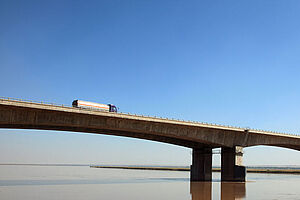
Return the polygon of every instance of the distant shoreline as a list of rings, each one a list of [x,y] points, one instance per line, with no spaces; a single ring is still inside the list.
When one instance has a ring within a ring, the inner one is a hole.
[[[25,164],[9,163],[4,163],[0,164],[0,166],[63,166],[67,167],[74,166],[92,166],[89,164]]]
[[[139,170],[150,170],[171,171],[190,171],[190,168],[186,166],[150,166],[128,165],[102,165],[80,164],[37,164],[39,163],[32,164],[28,164],[6,163],[0,163],[0,166],[35,166],[48,167],[46,166],[53,167],[85,167],[96,168],[117,169]],[[300,166],[248,166],[246,167],[247,173],[256,173],[277,174],[299,174],[300,176]],[[212,170],[214,172],[219,172],[221,171],[220,167],[213,167]]]
[[[97,168],[116,169],[120,169],[139,170],[151,170],[170,171],[190,171],[190,168],[178,167],[155,167],[135,166],[106,166],[96,165],[92,165],[91,168]],[[300,169],[290,169],[270,168],[247,168],[247,173],[262,173],[281,174],[300,174]],[[220,172],[222,168],[214,167],[212,169],[213,172]]]

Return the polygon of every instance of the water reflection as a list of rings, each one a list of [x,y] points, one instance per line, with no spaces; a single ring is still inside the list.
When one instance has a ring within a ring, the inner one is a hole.
[[[246,195],[246,190],[245,183],[222,182],[221,185],[221,200],[236,200],[243,199]],[[192,200],[211,200],[212,198],[212,182],[191,182],[190,185],[190,191],[192,198]]]
[[[224,200],[235,200],[244,199],[244,198],[246,195],[246,188],[245,183],[241,182],[242,183],[223,182],[221,184],[221,199]]]
[[[192,200],[211,200],[212,198],[212,182],[190,182],[190,191],[192,198]]]

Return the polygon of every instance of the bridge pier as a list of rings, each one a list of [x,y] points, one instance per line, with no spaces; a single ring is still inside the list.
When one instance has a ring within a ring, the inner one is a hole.
[[[244,182],[245,181],[246,173],[246,169],[242,164],[243,148],[237,146],[233,148],[222,147],[221,152],[221,181]]]
[[[192,158],[192,162],[190,176],[190,181],[211,181],[212,179],[212,148],[206,147],[208,148],[195,148],[193,149]]]

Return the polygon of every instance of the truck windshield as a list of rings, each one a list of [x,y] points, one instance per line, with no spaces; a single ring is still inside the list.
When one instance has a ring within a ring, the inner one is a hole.
[[[111,107],[111,112],[117,112],[117,108],[113,105]]]

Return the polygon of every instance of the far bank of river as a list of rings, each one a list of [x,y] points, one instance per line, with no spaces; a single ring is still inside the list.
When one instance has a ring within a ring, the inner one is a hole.
[[[117,166],[97,165],[92,165],[89,167],[94,168],[99,168],[118,169],[122,169],[141,170],[155,170],[174,171],[190,171],[190,168],[188,167],[165,167],[161,166],[155,167],[157,166]],[[283,174],[300,174],[300,169],[298,168],[294,168],[274,167],[247,167],[246,169],[247,173],[264,173]],[[212,170],[214,172],[220,172],[222,168],[218,167],[213,167]]]

